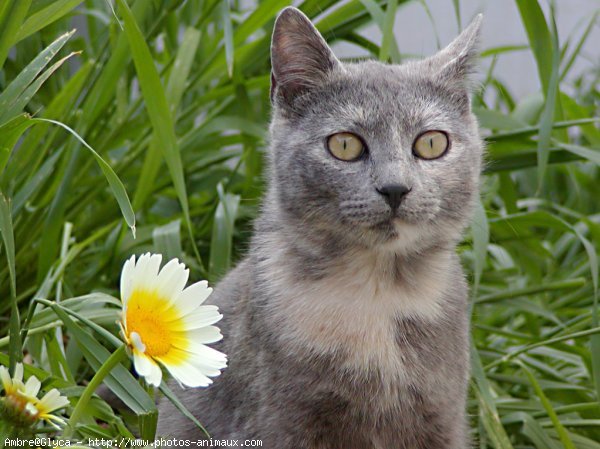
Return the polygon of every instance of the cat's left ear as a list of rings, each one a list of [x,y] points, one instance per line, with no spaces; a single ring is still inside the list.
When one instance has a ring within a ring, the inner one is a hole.
[[[271,54],[272,69],[271,76],[271,102],[287,105],[292,105],[295,98],[323,83],[330,73],[340,67],[340,63],[334,55],[324,39],[311,22],[301,11],[293,7],[287,7],[281,11],[276,20],[272,37]],[[283,100],[282,104],[277,100]]]
[[[478,49],[480,36],[480,30],[483,16],[479,13],[467,28],[445,48],[430,58],[426,60],[435,76],[439,80],[444,83],[470,93],[472,86],[471,76],[475,71],[477,64]]]

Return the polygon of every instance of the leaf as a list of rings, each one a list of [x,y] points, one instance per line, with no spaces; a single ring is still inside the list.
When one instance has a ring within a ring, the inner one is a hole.
[[[130,201],[123,184],[110,166],[83,138],[68,126],[60,122],[49,119],[37,118],[39,119],[30,119],[35,122],[45,122],[54,124],[63,128],[73,135],[85,148],[91,152],[103,173],[121,210],[123,216],[127,224],[135,237],[135,216]]]
[[[473,294],[476,295],[487,256],[487,249],[489,242],[489,226],[485,210],[480,198],[476,205],[471,227],[471,231],[473,238],[474,266],[475,280],[473,288]]]
[[[386,49],[383,49],[383,42],[376,56],[377,56],[382,60],[386,60],[388,58],[382,59],[382,55],[385,53],[389,53],[391,57],[391,61],[394,63],[400,63],[401,59],[396,40],[393,36],[393,20],[391,21],[392,25],[391,31],[385,27],[389,26],[387,17],[389,17],[378,4],[375,0],[360,0],[378,26],[383,36],[387,32],[392,32],[392,37],[385,43],[390,47]]]
[[[33,124],[26,114],[23,114],[18,116],[6,123],[0,126],[0,176],[1,176],[10,156],[12,150],[24,132]]]
[[[154,243],[154,247],[156,252],[163,255],[166,261],[175,258],[182,259],[183,253],[181,244],[180,229],[180,220],[175,220],[167,224],[156,228],[152,231],[152,236]]]
[[[560,50],[558,40],[558,33],[553,13],[551,14],[552,30],[553,31],[551,35],[552,49],[551,71],[545,95],[545,103],[540,120],[540,130],[538,142],[538,191],[541,191],[548,162],[548,149],[550,142],[555,114],[555,110],[560,109],[560,104],[557,100],[559,85]]]
[[[231,18],[230,13],[230,8],[229,1],[221,1],[222,13],[221,11],[223,23],[224,35],[225,53],[228,75],[231,79],[233,75],[234,57],[234,51],[233,34]]]
[[[20,327],[20,320],[16,292],[15,246],[12,218],[9,202],[0,191],[0,231],[4,245],[4,250],[9,273],[10,293],[10,310],[9,333],[10,337],[9,342],[9,355],[10,359],[9,366],[11,374],[13,374],[17,362],[21,361],[23,357],[21,350]]]
[[[517,6],[527,34],[530,45],[536,60],[539,77],[544,92],[549,92],[551,83],[550,81],[551,75],[547,68],[554,68],[553,62],[555,49],[553,43],[553,39],[548,28],[543,12],[537,0],[515,0]]]
[[[66,15],[84,1],[82,0],[57,0],[40,10],[29,16],[22,25],[19,30],[15,39],[15,43],[20,41],[46,27]]]
[[[0,113],[0,123],[10,119],[16,114],[20,113],[22,110],[29,102],[45,81],[67,60],[77,53],[71,53],[55,63],[40,76],[31,83],[16,100],[8,106],[5,110]]]
[[[474,379],[474,387],[480,408],[480,412],[487,435],[491,440],[493,445],[496,449],[512,449],[513,447],[500,419],[493,396],[492,388],[486,377],[479,355],[476,349],[475,342],[471,343],[471,357],[472,375]]]
[[[600,149],[596,150],[591,149],[587,148],[577,145],[557,142],[557,146],[567,151],[590,161],[600,166]]]
[[[240,200],[239,196],[224,192],[223,186],[220,183],[217,188],[219,200],[215,213],[212,234],[210,253],[209,271],[213,280],[217,279],[224,275],[229,268],[231,263],[231,258],[234,223],[236,218]]]
[[[14,42],[14,37],[26,16],[31,4],[31,0],[5,0],[0,3],[0,68],[2,68],[8,55],[10,49]],[[0,110],[3,108],[0,102]]]
[[[0,114],[5,115],[5,111],[9,110],[12,106],[25,91],[43,69],[59,51],[73,34],[75,30],[62,35],[53,42],[35,57],[4,90],[0,95]]]
[[[600,14],[600,11],[596,10],[596,12],[592,16],[589,21],[577,44],[571,53],[571,55],[568,59],[563,68],[560,77],[561,82],[566,77],[573,65],[577,57],[581,55],[581,50],[584,44],[587,40]]]
[[[509,116],[502,113],[503,112],[482,108],[474,107],[473,110],[479,122],[480,126],[488,129],[499,130],[511,130],[521,129],[524,127],[524,123]]]
[[[124,0],[117,0],[122,14],[126,33],[148,114],[171,175],[172,180],[182,209],[192,245],[196,248],[187,197],[183,168],[175,134],[172,118],[163,88],[149,49],[130,9]],[[199,254],[196,255],[200,261]]]
[[[186,87],[187,81],[198,46],[200,38],[200,33],[196,30],[192,28],[188,28],[185,33],[173,65],[173,69],[169,78],[166,92],[171,112],[175,114]],[[156,178],[161,164],[160,154],[161,154],[159,137],[154,132],[152,138],[145,156],[144,161],[135,192],[133,202],[135,210],[141,208],[144,203],[155,187]]]
[[[206,437],[210,438],[210,436],[206,429],[201,424],[185,406],[169,388],[165,382],[160,385],[159,389],[169,400],[182,414],[193,422],[195,426],[201,430],[206,436]]]
[[[524,363],[520,362],[518,364],[525,373],[549,416],[556,430],[565,449],[576,449],[576,448],[571,439],[568,432],[562,424],[553,408],[551,403],[548,399],[536,378],[528,367]]]

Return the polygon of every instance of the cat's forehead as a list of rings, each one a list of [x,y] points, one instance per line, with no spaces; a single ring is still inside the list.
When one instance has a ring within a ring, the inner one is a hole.
[[[453,107],[451,95],[444,87],[435,82],[435,78],[429,75],[427,66],[419,61],[398,65],[385,64],[374,61],[344,64],[343,70],[330,79],[310,100],[310,108],[319,119],[320,126],[341,124],[348,125],[352,123],[375,130],[383,123],[395,122],[412,128],[442,122],[454,121],[458,115],[453,113]]]

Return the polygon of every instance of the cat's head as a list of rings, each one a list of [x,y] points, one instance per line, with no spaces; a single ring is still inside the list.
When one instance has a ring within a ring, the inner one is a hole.
[[[297,9],[290,7],[283,10],[277,18],[272,39],[272,82],[271,95],[274,111],[271,127],[271,155],[272,187],[279,209],[289,218],[305,226],[306,232],[322,231],[367,246],[379,245],[399,251],[456,241],[469,220],[473,201],[477,194],[483,147],[470,106],[471,75],[476,55],[480,16],[446,48],[430,58],[400,65],[391,65],[373,61],[346,64],[339,61],[307,17]]]

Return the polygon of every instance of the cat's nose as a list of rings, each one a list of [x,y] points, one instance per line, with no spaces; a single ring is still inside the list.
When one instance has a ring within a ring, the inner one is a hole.
[[[401,184],[390,184],[377,189],[377,190],[385,199],[392,209],[397,209],[406,195],[411,189],[405,185]]]

